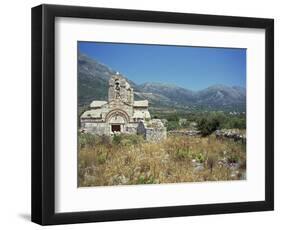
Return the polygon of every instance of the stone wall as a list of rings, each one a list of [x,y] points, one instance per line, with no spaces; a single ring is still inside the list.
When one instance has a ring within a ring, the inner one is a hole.
[[[221,139],[225,138],[232,139],[235,141],[241,141],[242,143],[246,143],[246,133],[243,133],[241,130],[237,129],[225,129],[221,130],[217,130],[215,131],[215,135],[217,139]]]
[[[137,123],[128,123],[126,126],[125,131],[126,133],[135,134],[137,133],[137,129],[138,125]]]
[[[151,141],[157,142],[167,138],[167,134],[166,127],[164,127],[163,123],[157,119],[152,119],[151,121],[147,122],[141,121],[138,126],[137,129],[137,134],[143,135],[146,140]]]
[[[145,121],[140,121],[137,127],[137,134],[139,135],[143,135],[145,137],[146,132],[146,128],[144,122]]]
[[[151,141],[157,142],[162,140],[165,139],[166,139],[167,135],[166,128],[148,128],[147,127],[145,136],[146,140]]]
[[[102,135],[109,135],[110,131],[110,125],[106,123],[95,123],[85,122],[87,123],[82,123],[81,125],[81,129],[86,132],[89,133],[97,134]]]

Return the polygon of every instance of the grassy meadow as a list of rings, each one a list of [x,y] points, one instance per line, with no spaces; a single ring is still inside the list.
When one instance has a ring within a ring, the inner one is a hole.
[[[144,140],[142,136],[136,135],[121,134],[110,137],[104,136],[100,137],[85,133],[79,133],[78,172],[78,181],[79,187],[96,186],[148,184],[191,182],[216,181],[237,180],[246,179],[246,144],[224,139],[217,139],[214,134],[206,136],[168,135],[167,139],[160,142],[149,142]]]

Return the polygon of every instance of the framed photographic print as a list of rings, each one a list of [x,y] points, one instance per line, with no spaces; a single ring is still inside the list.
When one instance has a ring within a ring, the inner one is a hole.
[[[40,5],[32,9],[32,221],[42,225],[168,217],[274,210],[274,21],[270,19],[223,16],[101,8],[51,5]]]

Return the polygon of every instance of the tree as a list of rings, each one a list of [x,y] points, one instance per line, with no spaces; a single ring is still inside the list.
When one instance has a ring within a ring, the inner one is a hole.
[[[175,130],[179,128],[180,127],[178,122],[176,121],[168,121],[167,124],[167,129],[168,131],[173,130]]]
[[[212,133],[220,127],[220,122],[216,117],[212,117],[210,118],[201,118],[198,122],[197,128],[201,133],[204,136],[210,135]]]
[[[167,119],[168,121],[172,121],[179,122],[179,116],[177,114],[174,114],[170,115]]]

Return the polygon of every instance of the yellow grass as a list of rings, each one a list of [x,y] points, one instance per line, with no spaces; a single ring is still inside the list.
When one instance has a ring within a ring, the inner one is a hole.
[[[208,137],[168,136],[167,140],[157,143],[153,143],[143,140],[141,136],[122,136],[116,140],[111,141],[107,139],[101,140],[97,138],[91,141],[87,140],[83,145],[80,135],[79,163],[78,167],[79,175],[79,187],[96,186],[119,185],[165,183],[194,182],[209,181],[236,180],[241,179],[246,170],[246,160],[245,145],[229,140],[217,140],[214,136]],[[236,169],[230,167],[233,162],[239,165]]]

